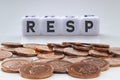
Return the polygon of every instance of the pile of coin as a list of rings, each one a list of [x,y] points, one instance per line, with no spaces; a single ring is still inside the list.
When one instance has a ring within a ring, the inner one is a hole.
[[[50,77],[54,73],[60,73],[67,74],[73,77],[80,78],[95,78],[99,76],[102,71],[105,71],[112,67],[120,66],[120,47],[110,47],[110,45],[106,44],[96,43],[92,43],[74,42],[63,42],[59,44],[57,43],[38,44],[36,43],[27,43],[21,44],[23,43],[9,42],[3,42],[2,44],[1,42],[0,55],[0,61],[2,61],[1,66],[1,70],[5,72],[12,73],[20,73],[21,76],[25,78],[34,79],[41,79]]]

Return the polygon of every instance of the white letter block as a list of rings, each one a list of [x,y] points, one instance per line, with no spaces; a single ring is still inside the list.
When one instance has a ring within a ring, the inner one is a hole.
[[[61,31],[61,21],[60,17],[54,16],[45,16],[41,18],[41,25],[40,23],[41,29],[40,27],[41,31],[41,35],[60,35]]]
[[[98,16],[90,15],[86,15],[80,18],[80,26],[81,30],[80,28],[80,34],[83,35],[98,35],[99,33],[99,17]]]
[[[22,20],[23,34],[24,35],[40,35],[40,28],[39,30],[40,26],[39,24],[40,22],[39,18],[40,20],[40,18],[36,16],[25,16],[27,17],[23,17]]]
[[[79,26],[80,28],[79,23],[78,17],[70,16],[65,16],[63,17],[62,18],[62,24],[63,30],[62,28],[63,34],[61,35],[80,35],[80,30]]]

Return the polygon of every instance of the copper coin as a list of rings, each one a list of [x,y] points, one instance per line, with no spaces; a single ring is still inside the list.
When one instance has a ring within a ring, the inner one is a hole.
[[[63,42],[62,44],[66,45],[70,45],[81,46],[85,46],[83,47],[87,46],[85,47],[91,47],[91,45],[90,44],[92,43],[87,43],[79,42]]]
[[[49,58],[47,59],[38,59],[33,61],[33,62],[37,62],[46,63],[57,59]]]
[[[110,50],[110,54],[111,52],[112,54],[120,56],[120,47],[112,47],[108,50]]]
[[[90,64],[82,62],[77,62],[79,63],[74,63],[68,67],[68,74],[71,76],[78,78],[95,78],[99,76],[100,74],[100,68],[99,68],[95,65]]]
[[[4,60],[4,59],[12,57],[14,55],[12,53],[8,51],[0,50],[0,60]]]
[[[111,67],[115,67],[120,66],[120,58],[107,58],[104,60],[108,61]]]
[[[91,46],[96,47],[104,48],[108,48],[111,47],[107,44],[103,44],[91,43]]]
[[[55,43],[48,43],[47,45],[52,48],[55,47],[63,48],[68,47],[70,47],[70,45],[67,45]]]
[[[29,48],[36,49],[36,46],[39,46],[41,44],[31,43],[27,43],[22,45],[24,46],[22,47]]]
[[[1,43],[1,45],[9,47],[20,47],[24,46],[20,43],[14,42],[5,42]]]
[[[108,57],[110,55],[106,52],[102,52],[94,50],[90,50],[89,53],[89,55],[97,57]]]
[[[41,45],[36,46],[36,50],[40,51],[40,52],[44,51],[51,52],[51,50],[48,46],[44,44],[39,44]]]
[[[34,49],[26,48],[15,48],[15,52],[17,55],[26,56],[36,56],[37,54],[35,50]]]
[[[101,71],[105,71],[105,70],[109,69],[110,64],[105,60],[104,59],[94,58],[87,58],[89,59],[85,59],[80,62],[83,62],[87,63],[98,66],[101,70]]]
[[[0,49],[6,51],[8,51],[14,53],[14,49],[16,48],[12,47],[8,47],[4,46],[6,47],[1,47]]]
[[[81,46],[74,46],[76,45],[72,46],[74,49],[84,51],[88,51],[92,48]]]
[[[29,63],[33,60],[25,58],[11,58],[9,59],[8,59],[2,62],[1,66],[2,68],[1,69],[6,72],[13,73],[19,72],[20,67],[25,64]]]
[[[67,71],[68,66],[72,63],[67,61],[61,60],[56,60],[48,62],[48,63],[52,65],[54,69],[54,72],[59,73],[66,73]]]
[[[64,48],[58,47],[54,47],[53,50],[54,52],[58,52],[63,53],[64,52]]]
[[[64,57],[64,54],[60,53],[51,52],[47,54],[43,54],[41,53],[36,56],[40,59],[44,58],[45,59],[59,59]]]
[[[109,52],[109,48],[102,48],[94,47],[91,49],[103,52]]]
[[[72,63],[80,62],[88,57],[71,57],[65,56],[62,60],[71,62]]]
[[[79,42],[62,42],[62,44],[67,45],[65,44],[70,45],[81,45],[81,43]]]
[[[33,62],[34,63],[30,63],[25,65],[20,68],[20,73],[22,77],[32,79],[38,79],[50,77],[53,73],[53,67],[49,64],[45,63]]]
[[[87,53],[89,52],[85,51],[76,50],[70,47],[66,48],[64,48],[64,53],[68,55],[72,55],[81,56],[87,56],[89,54]]]

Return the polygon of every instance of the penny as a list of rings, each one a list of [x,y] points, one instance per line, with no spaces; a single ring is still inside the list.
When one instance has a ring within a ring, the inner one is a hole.
[[[42,59],[50,59],[48,58],[53,59],[60,59],[64,57],[64,54],[60,53],[56,52],[58,53],[52,52],[51,52],[47,54],[43,54],[41,53],[36,56],[40,59],[44,58]]]
[[[67,45],[81,45],[81,43],[79,42],[62,42],[62,44]]]
[[[55,52],[59,52],[63,53],[64,52],[64,48],[60,47],[54,47],[53,50]]]
[[[68,61],[72,63],[80,62],[88,57],[67,57],[67,56],[63,58],[64,61]]]
[[[68,67],[68,74],[71,76],[78,78],[85,78],[83,79],[88,78],[95,78],[99,76],[100,74],[100,68],[99,68],[95,65],[90,64],[82,62],[77,62],[79,63],[74,63]]]
[[[0,60],[4,60],[4,59],[12,57],[14,55],[12,53],[8,51],[0,50]]]
[[[38,59],[33,61],[33,62],[37,62],[46,63],[57,59],[47,58],[49,59]]]
[[[63,48],[68,47],[71,45],[67,45],[55,43],[48,43],[47,45],[52,48],[55,47]]]
[[[9,59],[8,59],[2,62],[1,66],[2,68],[1,69],[5,72],[14,73],[18,73],[21,66],[25,64],[29,63],[33,60],[25,58],[11,58]]]
[[[94,47],[91,49],[103,52],[109,52],[109,48],[102,48]]]
[[[50,64],[37,62],[32,62],[34,63],[31,63],[24,65],[20,68],[20,72],[19,70],[21,76],[25,78],[34,79],[41,79],[50,77],[53,73],[53,68]]]
[[[14,49],[16,48],[12,47],[8,47],[4,46],[6,47],[1,47],[0,49],[6,51],[8,51],[14,53]]]
[[[90,64],[95,65],[99,67],[101,71],[104,71],[110,68],[108,67],[110,66],[108,62],[106,60],[97,58],[87,58],[89,59],[85,59],[80,62],[85,62]]]
[[[113,54],[109,54],[108,56],[97,56],[97,58],[103,59],[115,57],[114,56]]]
[[[84,51],[89,51],[91,49],[89,47],[79,46],[74,46],[76,45],[72,46],[74,49]]]
[[[120,58],[107,58],[104,60],[108,61],[111,67],[115,67],[120,66]]]
[[[36,56],[37,54],[35,50],[34,49],[26,48],[15,48],[14,51],[15,49],[15,54],[23,56]]]
[[[59,73],[66,73],[67,71],[68,66],[72,63],[67,61],[61,60],[56,60],[48,62],[48,63],[52,65],[54,69],[54,72]]]
[[[39,46],[41,44],[31,43],[27,43],[22,45],[24,46],[22,47],[29,48],[36,49],[36,46]]]
[[[14,42],[5,42],[1,43],[1,45],[9,47],[20,47],[24,46],[20,43]]]
[[[41,45],[36,46],[36,50],[40,51],[41,52],[45,51],[50,52],[51,52],[51,50],[48,46],[44,44],[39,44]]]
[[[90,44],[92,43],[87,43],[79,42],[63,42],[62,44],[66,45],[70,45],[81,46],[87,47],[91,47],[91,45]]]
[[[94,50],[90,50],[89,53],[89,55],[97,57],[108,57],[110,55],[106,52],[102,52]]]
[[[70,47],[66,48],[64,48],[64,53],[68,55],[72,55],[81,56],[87,56],[89,54],[87,53],[89,52],[85,51],[76,50]]]
[[[120,47],[112,47],[108,50],[110,50],[110,53],[120,56]]]
[[[107,44],[103,44],[91,43],[91,46],[96,47],[104,48],[108,48],[111,47]]]

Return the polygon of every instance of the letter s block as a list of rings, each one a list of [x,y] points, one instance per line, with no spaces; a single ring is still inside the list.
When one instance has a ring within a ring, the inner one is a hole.
[[[40,35],[40,27],[39,29],[40,25],[39,26],[40,22],[40,18],[36,16],[25,16],[27,17],[23,17],[22,20],[23,34],[24,35]]]
[[[80,26],[81,30],[80,28],[81,35],[98,35],[99,33],[99,17],[98,16],[90,15],[86,15],[82,17],[81,16],[80,23],[81,28]]]
[[[63,34],[61,35],[80,35],[80,29],[78,17],[70,16],[64,16],[62,19],[62,20]]]
[[[41,26],[40,24],[41,28],[41,35],[47,35],[45,36],[52,35],[60,35],[61,31],[61,25],[60,27],[61,23],[60,19],[61,21],[60,17],[54,16],[45,16],[41,18]]]

